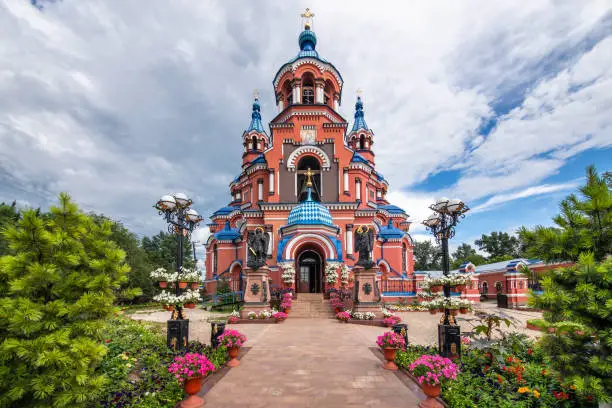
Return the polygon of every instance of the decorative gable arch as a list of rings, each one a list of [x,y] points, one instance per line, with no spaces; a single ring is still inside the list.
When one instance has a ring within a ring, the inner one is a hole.
[[[291,171],[295,171],[298,160],[302,155],[310,154],[315,156],[320,159],[321,163],[322,170],[329,170],[331,166],[331,162],[327,154],[320,148],[316,146],[308,146],[301,146],[293,151],[290,155],[287,161],[287,168]]]

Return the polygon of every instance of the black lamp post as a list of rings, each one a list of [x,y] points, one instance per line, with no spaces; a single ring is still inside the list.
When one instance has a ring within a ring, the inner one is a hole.
[[[422,223],[434,234],[436,242],[442,246],[442,265],[443,273],[445,277],[449,275],[449,255],[448,240],[452,238],[455,234],[455,227],[469,209],[460,199],[450,199],[443,198],[432,204],[429,208],[435,212]],[[448,307],[450,303],[450,285],[447,281],[444,286],[444,292],[445,301],[444,314],[438,326],[439,350],[441,356],[455,358],[460,355],[460,329],[450,311]]]
[[[168,232],[172,234],[176,234],[177,240],[177,257],[176,268],[177,274],[181,274],[182,270],[184,251],[184,237],[190,238],[191,233],[202,219],[195,209],[190,208],[192,200],[182,193],[176,193],[162,196],[155,206],[154,206],[164,218],[168,224]],[[184,314],[182,306],[177,305],[172,312],[171,319],[167,321],[167,342],[168,346],[176,350],[185,348],[189,340],[189,321]],[[183,290],[180,288],[178,279],[174,283],[176,297],[181,296]]]

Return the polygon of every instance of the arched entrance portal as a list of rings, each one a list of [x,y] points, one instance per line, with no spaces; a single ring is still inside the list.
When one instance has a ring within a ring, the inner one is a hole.
[[[323,292],[323,278],[322,274],[323,268],[323,261],[318,252],[311,250],[305,250],[300,253],[297,259],[298,266],[296,280],[296,291],[299,293],[319,293]]]

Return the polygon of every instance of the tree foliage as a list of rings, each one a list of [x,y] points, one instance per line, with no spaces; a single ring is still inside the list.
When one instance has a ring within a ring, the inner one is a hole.
[[[177,235],[161,232],[151,237],[144,237],[142,240],[142,247],[146,252],[150,263],[156,267],[163,267],[169,270],[176,270],[176,257],[178,250]],[[185,267],[194,268],[195,264],[192,254],[192,243],[186,238],[184,238],[183,251],[183,264]]]
[[[566,380],[574,382],[583,395],[595,395],[602,399],[605,394],[609,399],[612,394],[612,259],[610,258],[599,264],[596,263],[592,254],[582,254],[576,266],[556,270],[546,275],[541,282],[544,290],[542,295],[530,295],[530,305],[544,309],[544,318],[557,332],[546,334],[541,341],[541,345],[551,357],[551,363]]]
[[[459,268],[462,264],[466,262],[470,262],[476,265],[480,265],[486,263],[487,261],[485,257],[477,253],[475,249],[470,245],[466,243],[462,243],[452,254],[452,258],[451,269],[455,269]]]
[[[112,231],[110,222],[98,223],[78,210],[67,194],[60,194],[58,206],[51,208],[48,216],[42,216],[38,211],[25,210],[16,225],[7,229],[3,235],[9,245],[9,254],[0,259],[0,406],[39,407],[82,407],[95,398],[105,385],[105,377],[94,372],[106,352],[101,336],[105,321],[113,311],[113,303],[117,289],[125,282],[130,267],[124,263],[125,254],[110,238]]]
[[[494,231],[490,235],[482,234],[481,238],[475,241],[480,250],[487,252],[489,262],[496,262],[516,258],[521,256],[520,247],[520,242],[518,238],[507,233],[499,231],[499,232]]]
[[[594,166],[589,166],[587,170],[587,183],[579,189],[579,195],[572,194],[560,203],[561,213],[553,218],[556,227],[537,226],[533,231],[522,227],[518,232],[525,246],[527,255],[549,261],[577,261],[582,253],[587,252],[593,253],[595,260],[600,261],[612,253],[612,193],[609,178],[599,176]]]
[[[442,268],[441,261],[442,263],[441,250],[430,241],[415,241],[415,245],[413,251],[415,259],[414,270],[416,271],[441,270]]]
[[[4,255],[8,253],[8,243],[1,233],[3,231],[7,228],[16,224],[20,216],[19,212],[16,206],[16,202],[13,200],[12,204],[0,203],[0,256]]]

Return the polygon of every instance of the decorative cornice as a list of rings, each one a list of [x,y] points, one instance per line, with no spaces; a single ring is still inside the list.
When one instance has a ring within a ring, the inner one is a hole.
[[[288,170],[292,171],[296,171],[296,162],[298,157],[303,154],[307,153],[311,153],[315,155],[320,158],[322,162],[322,166],[323,170],[327,170],[331,167],[331,163],[328,156],[325,151],[318,147],[311,145],[304,145],[294,150],[289,156],[287,160],[287,166]]]
[[[373,171],[372,167],[361,162],[351,162],[349,166],[350,169],[355,169],[362,170],[368,173],[369,175]]]
[[[290,71],[295,72],[299,66],[306,64],[310,64],[314,65],[318,68],[321,73],[327,71],[332,73],[336,79],[341,89],[343,85],[343,81],[337,70],[330,64],[314,58],[300,58],[295,61],[287,63],[282,67],[276,75],[274,79],[273,84],[275,89],[277,88],[280,80],[284,74]]]
[[[246,170],[246,174],[249,175],[250,175],[259,170],[267,170],[268,168],[267,164],[263,163],[260,163],[253,165],[247,169]]]
[[[348,125],[344,121],[340,121],[328,112],[324,110],[292,110],[279,119],[279,122],[286,123],[291,117],[296,116],[323,116],[329,119],[331,122],[340,124],[344,126]],[[307,105],[299,105],[302,106],[309,106]]]

